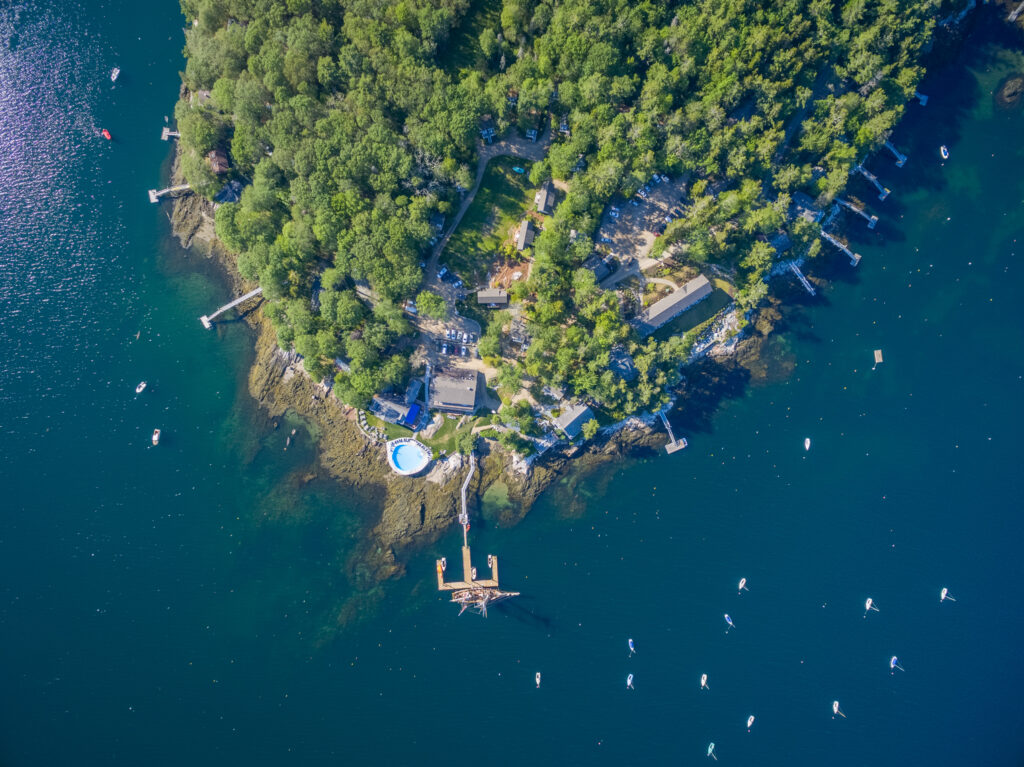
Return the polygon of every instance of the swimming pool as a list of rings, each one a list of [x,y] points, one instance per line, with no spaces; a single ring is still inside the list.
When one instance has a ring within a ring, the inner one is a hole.
[[[409,475],[417,473],[427,466],[431,459],[431,451],[425,446],[414,439],[404,438],[389,442],[387,446],[387,454],[389,463],[393,471],[401,475]]]

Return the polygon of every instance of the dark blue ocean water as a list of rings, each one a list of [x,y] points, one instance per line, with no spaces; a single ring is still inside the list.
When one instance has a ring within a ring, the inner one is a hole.
[[[616,470],[566,478],[514,529],[501,529],[483,517],[472,528],[475,554],[500,553],[503,582],[524,595],[484,619],[456,613],[433,589],[433,557],[457,555],[458,531],[411,560],[407,577],[378,591],[356,625],[339,626],[338,612],[351,592],[344,572],[361,527],[375,510],[328,481],[301,482],[315,468],[315,444],[304,430],[293,448],[255,412],[244,388],[253,337],[239,324],[207,333],[196,320],[227,295],[214,270],[170,243],[165,209],[148,203],[145,191],[165,180],[169,149],[158,137],[176,96],[183,38],[176,3],[18,1],[0,8],[0,552],[0,762],[5,765],[120,764],[695,764],[714,740],[723,765],[1017,765],[1024,760],[1021,701],[1021,471],[1024,215],[1024,114],[995,108],[991,92],[1008,72],[1024,70],[1024,57],[977,34],[961,57],[923,83],[929,107],[912,107],[893,140],[912,157],[902,170],[881,154],[868,163],[894,194],[871,208],[882,218],[877,236],[849,229],[864,260],[855,271],[836,261],[832,286],[790,315],[770,359],[789,376],[740,388],[709,421],[690,411],[672,416],[691,441],[683,454],[623,462]],[[153,427],[165,430],[159,449],[148,447]],[[113,88],[107,76],[116,63],[124,72]],[[881,611],[862,617],[868,595]],[[894,653],[907,672],[888,673]],[[849,718],[832,720],[834,698]],[[959,601],[938,603],[944,585]],[[870,371],[875,347],[886,361]],[[725,635],[726,611],[737,627]]]

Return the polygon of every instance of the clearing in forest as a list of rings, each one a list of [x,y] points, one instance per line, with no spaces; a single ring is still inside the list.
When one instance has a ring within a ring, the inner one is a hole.
[[[520,158],[500,157],[491,160],[487,167],[481,184],[475,198],[445,248],[444,263],[463,278],[467,285],[472,286],[482,283],[505,242],[511,242],[513,231],[532,206],[534,190],[528,179],[530,163]],[[521,168],[524,173],[517,173],[512,168]]]

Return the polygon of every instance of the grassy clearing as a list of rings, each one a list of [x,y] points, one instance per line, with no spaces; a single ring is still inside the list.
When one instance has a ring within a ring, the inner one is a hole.
[[[500,32],[500,20],[501,4],[488,0],[473,0],[459,24],[452,32],[439,57],[440,63],[449,73],[454,74],[467,70],[483,69],[487,63],[484,59],[479,40],[480,33],[487,27]]]
[[[474,286],[485,278],[502,244],[512,236],[512,231],[532,205],[534,190],[528,178],[531,163],[517,158],[500,157],[491,160],[487,167],[478,193],[446,247],[442,261],[461,276],[468,286]],[[525,172],[521,174],[512,171],[513,167],[522,168]]]

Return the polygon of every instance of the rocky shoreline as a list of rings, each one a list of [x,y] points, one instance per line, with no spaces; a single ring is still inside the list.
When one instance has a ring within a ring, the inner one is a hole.
[[[460,465],[447,472],[431,472],[430,480],[397,476],[389,469],[381,443],[371,443],[350,416],[349,409],[303,371],[295,355],[279,349],[274,331],[259,312],[248,312],[244,318],[255,334],[255,359],[248,377],[248,390],[261,410],[272,420],[291,412],[315,424],[319,431],[318,459],[323,471],[355,492],[380,499],[379,518],[368,524],[364,538],[347,559],[346,574],[357,592],[367,592],[382,581],[404,575],[404,562],[412,551],[431,544],[456,524],[461,484],[465,474]],[[490,489],[502,500],[487,521],[508,526],[521,520],[546,488],[571,469],[580,473],[643,451],[655,451],[667,438],[639,419],[632,419],[619,428],[605,430],[583,447],[551,448],[524,473],[514,467],[512,458],[485,440],[480,443],[480,470],[474,476],[467,495],[474,510],[481,508]],[[213,204],[195,194],[174,199],[171,231],[185,249],[216,262],[234,294],[250,289],[237,271],[234,259],[215,237]],[[176,184],[180,176],[176,159],[171,172]],[[459,463],[459,455],[448,460]]]

